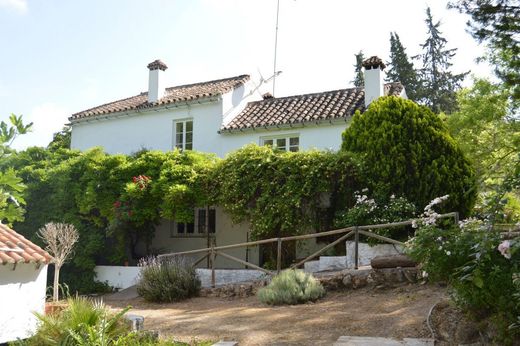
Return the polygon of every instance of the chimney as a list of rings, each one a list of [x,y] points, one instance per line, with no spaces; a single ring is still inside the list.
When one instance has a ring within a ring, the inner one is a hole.
[[[157,101],[163,97],[165,93],[164,79],[164,72],[167,68],[166,64],[160,60],[156,60],[151,63],[147,65],[149,72],[148,102],[152,103]]]
[[[365,69],[364,74],[365,100],[365,106],[367,107],[371,102],[379,97],[384,96],[384,73],[383,71],[386,66],[382,60],[378,56],[373,56],[363,61],[362,65]]]

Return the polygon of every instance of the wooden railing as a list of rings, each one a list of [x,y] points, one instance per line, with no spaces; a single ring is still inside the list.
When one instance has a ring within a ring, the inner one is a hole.
[[[227,245],[217,247],[213,246],[206,248],[159,255],[158,258],[165,258],[175,256],[192,255],[204,253],[204,255],[193,263],[194,267],[209,257],[209,261],[211,270],[211,285],[215,288],[215,260],[217,255],[221,256],[250,268],[258,270],[270,275],[278,274],[281,270],[282,250],[282,242],[303,240],[341,234],[345,234],[304,259],[290,266],[291,269],[298,268],[321,254],[330,248],[347,239],[353,236],[355,242],[354,255],[355,269],[358,269],[359,259],[359,234],[370,237],[389,243],[397,245],[404,245],[404,243],[393,239],[376,234],[369,231],[376,229],[401,227],[410,225],[422,219],[414,219],[405,221],[391,223],[370,225],[354,226],[340,229],[317,233],[293,236],[266,239],[257,241]],[[271,271],[254,264],[225,253],[222,251],[239,248],[255,246],[271,243],[277,243],[277,264],[276,271]],[[456,211],[451,213],[441,214],[438,218],[453,218],[456,224],[459,220],[459,216]]]

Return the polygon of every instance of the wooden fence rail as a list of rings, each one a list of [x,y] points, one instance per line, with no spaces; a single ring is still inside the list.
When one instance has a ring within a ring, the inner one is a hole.
[[[193,250],[159,255],[158,258],[165,258],[175,256],[183,256],[204,253],[204,256],[193,263],[193,267],[197,265],[205,259],[209,257],[209,265],[211,269],[211,285],[215,288],[215,260],[218,255],[250,268],[258,270],[270,275],[278,274],[282,269],[281,263],[282,257],[282,243],[289,241],[302,240],[323,237],[333,235],[344,234],[344,235],[290,267],[292,269],[298,268],[321,254],[330,248],[347,239],[352,236],[354,236],[355,245],[354,254],[355,269],[358,269],[359,259],[359,234],[397,245],[405,245],[402,242],[370,232],[369,230],[385,228],[395,228],[410,225],[422,219],[412,219],[412,220],[390,223],[370,225],[354,226],[340,229],[317,233],[293,236],[266,239],[257,241],[220,246],[216,247],[214,246]],[[276,271],[271,271],[254,264],[222,252],[225,250],[262,245],[262,244],[277,243],[277,260]],[[457,224],[459,220],[458,212],[451,212],[439,216],[439,218],[453,218]]]

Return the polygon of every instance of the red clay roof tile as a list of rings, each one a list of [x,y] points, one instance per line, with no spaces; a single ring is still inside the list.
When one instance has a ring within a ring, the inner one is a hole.
[[[8,227],[0,223],[0,264],[15,263],[25,263],[48,264],[53,258],[45,251],[38,246],[28,240],[24,237]]]
[[[128,111],[148,108],[160,105],[172,104],[211,97],[218,96],[230,91],[242,85],[250,79],[249,75],[241,75],[239,76],[217,80],[209,81],[166,88],[165,96],[156,102],[152,103],[148,102],[148,92],[143,92],[138,95],[105,104],[73,114],[69,119],[71,121],[107,114],[124,111]]]

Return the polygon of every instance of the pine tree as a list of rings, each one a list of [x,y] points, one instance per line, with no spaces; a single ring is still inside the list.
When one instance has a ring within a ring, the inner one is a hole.
[[[418,100],[431,108],[436,113],[443,112],[450,113],[456,110],[457,104],[455,92],[460,89],[461,83],[469,72],[454,74],[449,70],[452,65],[451,60],[455,55],[458,48],[446,49],[447,40],[443,36],[439,29],[440,21],[434,23],[429,6],[426,11],[427,17],[425,22],[428,28],[428,37],[425,42],[421,47],[424,53],[414,57],[421,59],[423,66],[420,72],[423,87],[421,88],[421,92],[418,96]]]
[[[414,68],[413,63],[409,61],[406,51],[399,38],[398,34],[394,32],[395,33],[390,33],[390,57],[389,68],[386,79],[387,82],[400,82],[404,85],[408,98],[414,101],[418,100],[416,95],[420,94],[420,89],[421,85],[418,74]]]
[[[518,35],[520,31],[520,8],[518,0],[457,0],[449,3],[449,7],[458,9],[460,12],[468,14],[471,18],[467,23],[469,31],[476,40],[487,43],[489,50],[489,55],[485,58],[494,65],[497,76],[503,80],[506,86],[513,88],[513,97],[517,102],[520,101],[520,41]]]
[[[354,65],[355,69],[355,79],[351,82],[353,83],[355,87],[364,87],[364,77],[362,64],[365,59],[364,60],[364,55],[362,51],[359,51],[359,53],[355,55],[356,60],[356,64]]]

